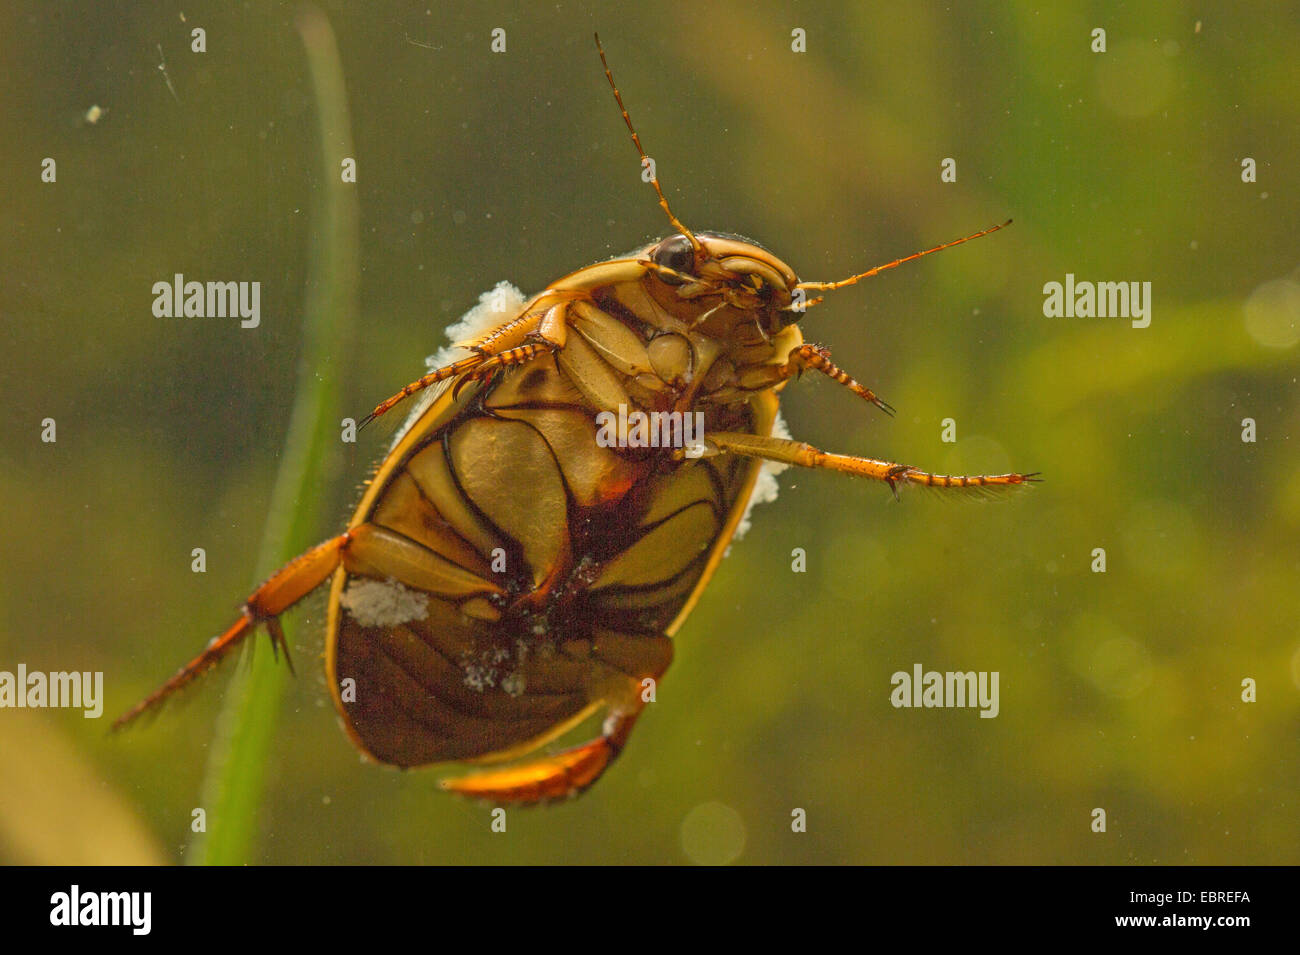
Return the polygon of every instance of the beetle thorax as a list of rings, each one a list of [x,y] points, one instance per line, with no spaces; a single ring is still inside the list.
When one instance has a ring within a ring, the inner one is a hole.
[[[618,260],[643,266],[609,283],[591,288],[591,300],[572,302],[571,313],[575,330],[619,376],[634,404],[649,408],[685,410],[698,404],[733,404],[746,401],[754,392],[780,386],[784,381],[778,370],[802,341],[791,305],[791,290],[798,281],[789,267],[756,245],[737,239],[702,234],[695,253],[684,236],[674,236]]]

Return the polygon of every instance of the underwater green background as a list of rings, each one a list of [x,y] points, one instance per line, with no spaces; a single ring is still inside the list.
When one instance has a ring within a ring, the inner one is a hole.
[[[267,863],[1298,863],[1300,853],[1300,468],[1298,464],[1300,21],[1295,4],[808,4],[322,4],[316,16],[292,4],[42,4],[23,1],[0,8],[0,349],[0,503],[0,669],[104,671],[105,716],[91,721],[74,710],[0,710],[0,862],[17,863],[240,861]],[[238,697],[250,665],[231,662],[151,723],[111,736],[107,724],[231,623],[243,598],[290,548],[338,532],[391,431],[381,423],[344,445],[337,428],[422,373],[445,328],[502,278],[531,293],[564,274],[668,233],[601,72],[591,34],[596,30],[676,214],[692,228],[750,235],[808,279],[833,280],[1013,217],[1012,228],[834,293],[801,322],[806,336],[900,411],[893,420],[816,375],[787,389],[782,409],[794,435],[825,449],[887,458],[946,473],[1042,470],[1046,482],[1009,500],[955,502],[824,473],[787,471],[676,637],[677,657],[618,763],[579,801],[509,814],[506,833],[492,832],[486,809],[439,792],[440,770],[401,773],[363,763],[338,727],[322,672],[323,594],[285,618],[298,677],[279,679],[260,636],[255,699]],[[261,323],[154,317],[152,285],[179,272],[198,280],[261,281]],[[925,669],[999,671],[1001,713],[891,707],[892,673]],[[1152,321],[1044,317],[1043,285],[1078,280],[1152,282]],[[350,138],[358,182],[338,182],[339,151]],[[207,811],[207,840],[192,843],[196,807]],[[194,547],[206,549],[207,573],[190,571]],[[41,182],[43,158],[57,160],[57,182]],[[943,159],[956,159],[957,182],[940,181]],[[191,52],[193,28],[206,30],[206,53]]]

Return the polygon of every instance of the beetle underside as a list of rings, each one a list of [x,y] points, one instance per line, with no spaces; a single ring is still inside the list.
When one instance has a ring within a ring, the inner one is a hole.
[[[345,532],[290,562],[251,595],[240,618],[172,679],[114,723],[129,723],[208,671],[262,623],[282,647],[278,616],[332,578],[325,663],[334,700],[351,739],[375,760],[403,767],[453,760],[504,761],[536,749],[598,711],[608,714],[601,735],[588,743],[526,763],[446,782],[447,789],[500,802],[530,803],[573,795],[589,787],[616,757],[673,656],[672,639],[723,556],[747,508],[763,463],[837,471],[880,481],[896,492],[905,484],[968,491],[1024,487],[1035,474],[947,476],[884,460],[832,453],[774,434],[779,395],[791,378],[816,370],[888,413],[889,405],[833,363],[827,348],[804,342],[797,321],[822,299],[807,295],[842,288],[921,256],[988,234],[1001,225],[835,282],[801,282],[790,267],[754,242],[721,233],[692,233],[674,217],[653,172],[649,178],[676,233],[633,254],[584,268],[552,284],[463,346],[469,354],[432,371],[377,406],[366,423],[434,385],[377,470]],[[629,420],[679,422],[676,439],[637,442],[622,425]],[[606,73],[644,166],[649,163],[606,64]]]

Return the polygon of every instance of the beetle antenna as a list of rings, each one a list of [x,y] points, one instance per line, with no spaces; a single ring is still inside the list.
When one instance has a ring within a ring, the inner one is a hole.
[[[834,282],[800,282],[795,287],[800,289],[829,291],[849,286],[886,270],[892,269],[904,263],[955,246],[1000,230],[1011,224],[1013,220],[1009,219],[1003,223],[973,234],[896,260],[842,280]]]
[[[651,171],[650,182],[657,193],[659,204],[676,230],[688,238],[694,252],[698,253],[701,247],[699,242],[692,232],[678,220],[671,210],[654,171],[654,163],[646,154],[614,79],[598,35],[595,33],[595,41],[606,76],[641,160],[642,167]]]

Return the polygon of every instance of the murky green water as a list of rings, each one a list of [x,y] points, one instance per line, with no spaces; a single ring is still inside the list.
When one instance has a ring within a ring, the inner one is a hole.
[[[380,13],[329,3],[352,118],[361,270],[355,344],[332,358],[346,412],[357,417],[420,372],[447,325],[501,278],[530,290],[667,231],[606,86],[590,37],[596,28],[677,214],[693,227],[752,235],[809,279],[834,279],[1013,217],[1011,229],[842,290],[804,319],[805,335],[900,410],[893,420],[813,375],[787,390],[783,408],[794,435],[825,448],[899,460],[940,472],[1042,470],[1047,482],[1013,501],[956,504],[821,473],[787,473],[677,638],[677,658],[617,766],[579,802],[511,816],[503,836],[482,809],[438,793],[436,772],[397,773],[362,764],[336,724],[321,668],[323,597],[287,619],[298,666],[271,746],[255,862],[873,862],[1296,863],[1300,508],[1296,155],[1300,155],[1298,21],[1260,3],[1203,18],[1190,6],[917,7],[836,13],[779,3],[586,8],[565,3],[522,15],[494,3]],[[181,861],[231,666],[149,726],[110,738],[106,725],[228,623],[251,586],[292,401],[322,176],[313,92],[291,5],[140,7],[17,3],[0,11],[0,154],[5,228],[0,233],[0,458],[6,529],[0,539],[0,669],[103,671],[105,715],[0,708],[0,861]],[[260,320],[155,317],[153,284],[174,277],[260,283]],[[999,711],[891,706],[892,674],[925,670],[998,672]],[[318,480],[323,537],[338,530],[386,436],[378,430],[333,453]],[[1045,284],[1136,281],[1147,317],[1048,317]]]

